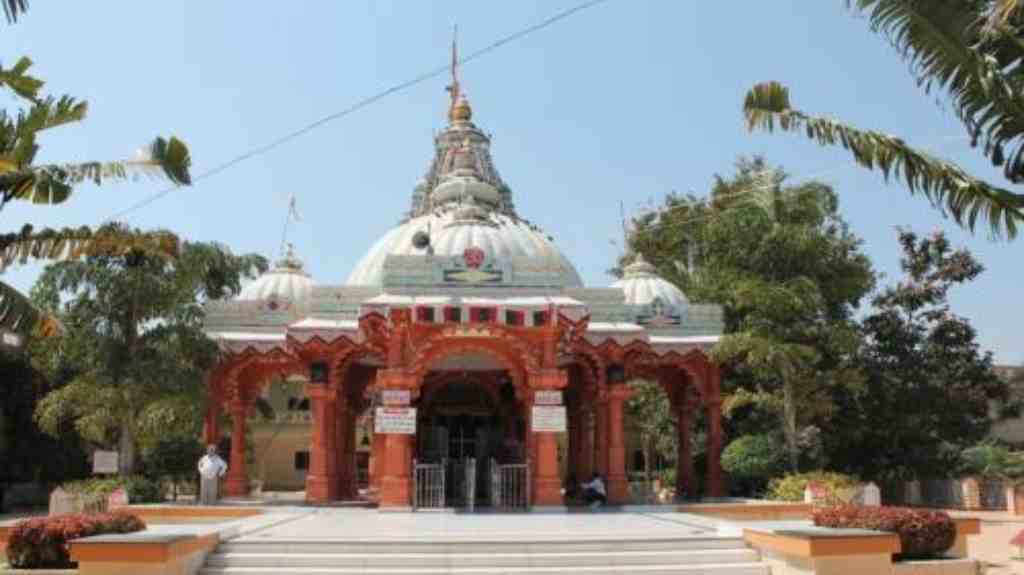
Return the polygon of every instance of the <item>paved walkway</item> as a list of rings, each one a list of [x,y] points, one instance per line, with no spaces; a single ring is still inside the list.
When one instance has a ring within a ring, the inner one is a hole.
[[[382,513],[364,510],[319,509],[272,513],[279,518],[275,524],[242,536],[241,540],[379,540],[432,541],[485,540],[525,541],[571,539],[600,540],[642,538],[682,538],[715,537],[716,532],[687,521],[677,513],[611,512],[502,514],[409,513]]]

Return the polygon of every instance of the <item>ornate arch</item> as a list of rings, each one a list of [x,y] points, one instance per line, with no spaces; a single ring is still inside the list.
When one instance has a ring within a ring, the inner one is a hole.
[[[509,372],[518,397],[525,393],[527,384],[526,373],[539,370],[540,360],[531,352],[527,346],[512,337],[448,337],[442,336],[432,338],[419,347],[409,369],[409,374],[421,385],[424,376],[431,366],[447,356],[463,353],[483,353],[498,361]]]
[[[298,358],[287,351],[275,348],[265,353],[248,350],[240,355],[232,357],[231,362],[225,372],[223,380],[223,400],[230,401],[248,403],[255,397],[255,393],[268,383],[270,377],[274,375],[283,375],[304,374],[303,364]]]

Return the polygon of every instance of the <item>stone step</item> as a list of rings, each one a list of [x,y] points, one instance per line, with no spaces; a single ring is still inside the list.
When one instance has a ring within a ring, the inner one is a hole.
[[[769,566],[759,563],[727,563],[722,564],[673,565],[587,566],[576,567],[568,566],[546,567],[454,567],[431,568],[409,567],[405,568],[325,567],[207,567],[200,570],[200,575],[386,575],[538,575],[563,574],[571,571],[574,575],[627,575],[637,573],[656,575],[770,575]]]
[[[701,550],[623,551],[533,553],[374,553],[226,553],[218,552],[207,559],[207,567],[355,567],[359,566],[379,568],[415,566],[419,568],[478,567],[563,567],[647,565],[677,565],[753,563],[759,560],[758,553],[749,549],[705,549]]]
[[[507,540],[428,541],[412,539],[374,540],[283,540],[279,539],[263,541],[250,539],[225,542],[218,547],[217,552],[227,554],[261,553],[342,554],[361,554],[365,553],[384,554],[396,553],[417,554],[468,554],[525,553],[618,552],[641,552],[736,549],[747,549],[744,540],[736,537],[694,537],[690,538],[642,539],[537,541]]]

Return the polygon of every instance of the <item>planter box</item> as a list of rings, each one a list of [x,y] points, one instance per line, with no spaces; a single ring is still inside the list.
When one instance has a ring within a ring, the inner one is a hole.
[[[976,575],[979,571],[978,561],[971,559],[958,558],[956,559],[906,561],[893,563],[892,570],[893,575]]]
[[[78,575],[78,569],[14,569],[9,567],[4,563],[0,563],[0,575]]]

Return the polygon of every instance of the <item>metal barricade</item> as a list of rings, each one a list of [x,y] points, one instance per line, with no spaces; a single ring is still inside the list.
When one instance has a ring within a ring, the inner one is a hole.
[[[920,480],[921,500],[922,504],[929,507],[951,508],[958,509],[964,508],[963,494],[961,485],[959,480],[947,479],[936,479],[932,480]]]
[[[528,509],[530,505],[530,464],[499,464],[492,458],[491,463],[491,504],[496,509]]]
[[[476,493],[476,458],[467,458],[465,462],[465,506],[468,511],[473,511],[475,507]]]
[[[1000,510],[1004,511],[1008,509],[1007,492],[1007,488],[1002,480],[994,479],[983,479],[979,481],[979,498],[982,509],[989,510]]]
[[[418,463],[414,458],[413,465],[413,476],[414,480],[412,509],[429,509],[444,508],[446,503],[445,490],[445,464],[426,464]]]

